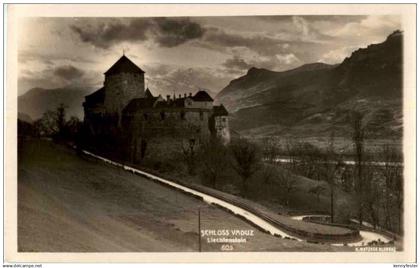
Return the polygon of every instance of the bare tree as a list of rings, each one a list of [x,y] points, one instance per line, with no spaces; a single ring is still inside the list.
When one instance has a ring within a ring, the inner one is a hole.
[[[264,143],[263,155],[266,161],[267,161],[270,163],[275,163],[279,156],[280,152],[279,146],[271,139],[267,139]]]
[[[216,188],[218,180],[222,177],[226,170],[229,164],[228,157],[228,151],[226,147],[222,144],[220,140],[215,138],[208,141],[202,144],[200,150],[200,156],[202,165],[201,172],[204,177],[208,180],[211,187]]]
[[[294,177],[286,172],[280,172],[282,173],[278,173],[278,180],[277,180],[280,186],[281,195],[285,205],[287,208],[290,204],[290,200],[293,193],[297,191],[297,183]]]
[[[58,128],[56,122],[56,113],[53,111],[49,110],[45,112],[41,118],[34,122],[34,126],[39,136],[52,136],[58,133]]]
[[[291,170],[296,170],[297,164],[298,164],[298,160],[296,158],[294,147],[295,147],[294,143],[289,139],[287,139],[285,149],[286,153],[288,157],[288,165]]]
[[[320,196],[324,191],[325,193],[326,189],[323,185],[319,184],[315,185],[317,186],[311,187],[308,191],[308,193],[315,195],[318,203],[320,202]]]
[[[402,233],[402,227],[403,221],[402,223],[403,208],[404,210],[403,203],[404,202],[403,195],[403,170],[404,169],[400,168],[395,179],[394,188],[395,193],[398,212],[397,214],[398,220],[398,225],[397,229],[399,233]]]
[[[66,133],[66,108],[64,104],[60,104],[54,111],[49,110],[45,112],[41,118],[34,123],[35,127],[37,131],[40,136],[51,136],[60,139],[64,137]]]
[[[248,179],[259,169],[260,165],[260,158],[258,153],[258,149],[256,145],[244,139],[240,139],[231,143],[230,148],[234,159],[233,164],[234,169],[242,179],[242,191],[244,195],[248,195],[247,183]]]
[[[66,128],[66,108],[67,108],[62,102],[57,108],[55,112],[56,114],[56,124],[58,129],[58,133],[56,134],[60,137],[64,137],[65,136]]]
[[[339,159],[339,155],[335,153],[334,145],[335,139],[334,133],[332,131],[329,139],[329,143],[326,152],[322,155],[321,160],[320,170],[322,175],[324,179],[328,184],[330,189],[330,221],[334,223],[334,212],[336,180],[339,172],[341,171],[341,165],[342,167],[341,159]]]
[[[307,142],[302,142],[298,141],[293,143],[289,142],[287,145],[287,153],[289,157],[289,163],[290,169],[296,173],[306,177],[318,180],[320,179],[319,174],[317,171],[319,163],[318,163],[320,155],[320,150],[315,146]]]
[[[363,118],[363,114],[355,110],[352,115],[353,141],[354,148],[355,152],[354,155],[355,159],[356,177],[357,175],[356,185],[355,189],[358,196],[358,204],[359,224],[362,224],[363,218],[363,198],[364,194],[363,175],[364,148],[364,135]]]
[[[385,187],[379,178],[375,174],[374,168],[370,166],[364,167],[363,177],[365,182],[364,185],[364,195],[363,199],[365,208],[367,213],[370,217],[371,222],[376,230],[379,222],[379,212],[382,193]]]
[[[74,138],[80,130],[82,124],[78,118],[74,116],[72,116],[65,124],[65,130],[66,134],[70,136],[72,138]]]
[[[277,172],[273,167],[274,166],[267,164],[263,164],[261,170],[260,174],[261,182],[265,185],[269,185],[271,181],[272,177],[273,178]]]
[[[397,213],[398,225],[400,225],[400,222],[402,210],[402,169],[398,162],[401,162],[401,158],[399,154],[395,148],[387,144],[382,147],[382,160],[384,161],[384,165],[381,170],[384,178],[384,199],[382,203],[383,208],[385,216],[385,227],[388,229],[393,229],[392,218],[394,214],[392,210],[393,210],[394,204],[398,211]],[[399,227],[395,228],[399,230]]]
[[[196,139],[192,138],[191,138],[187,140],[189,141],[187,142],[183,142],[182,145],[182,150],[185,162],[186,162],[188,170],[188,174],[193,175],[195,174],[195,163],[197,151],[196,146],[197,148],[197,143]]]

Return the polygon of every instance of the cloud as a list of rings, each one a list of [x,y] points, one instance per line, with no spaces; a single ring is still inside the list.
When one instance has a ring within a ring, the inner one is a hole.
[[[172,95],[175,91],[176,94],[182,94],[191,92],[193,93],[199,89],[206,89],[214,93],[218,92],[226,86],[235,76],[229,73],[224,69],[219,68],[201,67],[191,68],[174,65],[169,65],[156,64],[144,67],[148,75],[147,78],[147,84],[153,94],[161,94],[165,96],[168,94]]]
[[[18,89],[21,94],[32,88],[38,87],[47,89],[62,88],[93,88],[99,86],[101,82],[100,79],[102,78],[101,74],[93,71],[85,71],[70,65],[60,65],[58,66],[47,66],[46,68],[34,71],[21,70],[18,82]]]
[[[324,22],[345,23],[359,21],[366,17],[367,16],[361,15],[302,15],[304,16],[299,16],[310,22]],[[256,18],[264,21],[271,22],[275,23],[282,22],[292,21],[294,16],[286,15],[277,15],[279,16],[272,15],[268,15],[266,16],[257,16]]]
[[[83,80],[88,84],[102,84],[102,74],[120,55],[123,47],[131,49],[129,56],[137,57],[139,65],[146,70],[147,76],[156,85],[162,85],[163,90],[170,92],[172,88],[202,87],[218,90],[230,81],[251,67],[282,71],[307,63],[322,61],[337,63],[350,54],[353,48],[365,47],[369,44],[383,41],[391,32],[401,27],[401,18],[396,16],[237,16],[215,17],[123,18],[47,18],[27,20],[25,24],[19,51],[19,81],[24,81],[24,88],[38,86],[48,88],[60,87],[76,84]],[[153,62],[162,64],[153,70],[145,68]],[[33,31],[42,31],[42,35],[32,35]]]
[[[155,20],[157,28],[155,40],[158,44],[164,47],[172,47],[177,46],[191,40],[201,38],[206,30],[200,26],[200,24],[193,22],[188,19],[175,19],[159,18]]]
[[[81,41],[88,43],[96,47],[105,49],[110,47],[115,44],[125,41],[143,41],[147,40],[147,32],[151,25],[151,21],[146,19],[132,19],[127,22],[120,20],[113,20],[94,25],[89,24],[85,25],[71,25],[70,27],[79,37]]]
[[[242,49],[246,49],[252,53],[256,54],[260,57],[276,57],[277,54],[293,54],[298,58],[302,60],[312,60],[319,57],[315,57],[314,52],[323,52],[328,51],[332,41],[331,37],[316,30],[304,19],[300,17],[293,17],[293,21],[288,30],[280,30],[271,35],[269,32],[234,32],[215,27],[208,28],[204,36],[196,44],[201,47],[219,51],[223,53],[233,55],[235,50]],[[240,55],[244,59],[249,58],[247,57]]]
[[[296,63],[300,63],[301,61],[293,53],[290,53],[286,54],[277,54],[276,57],[280,63],[287,65],[295,64]]]
[[[73,32],[77,34],[81,41],[88,43],[98,48],[106,49],[122,42],[136,42],[153,41],[163,47],[174,47],[194,39],[200,38],[206,30],[197,23],[187,18],[155,18],[151,19],[143,18],[136,18],[134,19],[118,19],[108,20],[94,25],[90,24],[84,25],[85,24],[71,25],[70,27]]]
[[[244,74],[246,70],[250,69],[252,67],[261,68],[278,71],[283,71],[289,69],[294,68],[304,63],[293,53],[277,54],[271,57],[267,56],[252,56],[251,52],[247,55],[251,57],[244,59],[237,55],[227,59],[222,65],[228,73],[239,75],[240,74]]]
[[[316,29],[313,25],[312,26],[313,22],[307,20],[306,17],[300,16],[293,16],[293,24],[295,29],[294,34],[294,35],[298,36],[298,40],[303,41],[314,43],[323,43],[331,41],[333,38],[329,35],[321,32],[320,29]]]
[[[348,47],[344,47],[332,50],[326,53],[321,56],[319,61],[322,62],[330,64],[334,64],[341,63],[345,58],[350,56],[352,52],[356,50],[359,47],[350,46]]]
[[[85,73],[81,70],[70,65],[66,65],[64,66],[60,66],[54,69],[53,74],[65,80],[69,80],[68,81],[78,78],[82,77],[84,74]]]
[[[200,45],[207,48],[212,49],[220,50],[229,52],[229,49],[236,48],[245,47],[256,52],[261,55],[272,55],[273,51],[281,49],[283,44],[287,43],[287,41],[276,38],[269,37],[261,34],[249,34],[241,33],[243,34],[228,32],[223,30],[219,28],[209,28],[206,33],[203,37]]]
[[[338,29],[334,31],[329,32],[330,35],[334,36],[337,41],[344,41],[348,44],[350,43],[358,46],[365,45],[369,44],[373,42],[381,42],[385,40],[384,36],[385,37],[394,31],[401,28],[401,17],[393,15],[384,15],[382,16],[377,15],[373,16],[367,16],[363,19],[357,22],[350,22],[344,25]]]
[[[223,66],[229,69],[240,70],[246,70],[253,66],[249,64],[242,59],[237,56],[233,56],[235,57],[226,60],[223,64]]]

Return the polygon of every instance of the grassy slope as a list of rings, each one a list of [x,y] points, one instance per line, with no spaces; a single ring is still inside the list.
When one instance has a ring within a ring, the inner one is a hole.
[[[291,176],[295,183],[295,189],[290,195],[289,206],[282,205],[281,190],[282,185],[280,184],[275,176],[271,178],[267,183],[263,184],[260,183],[260,191],[266,191],[264,195],[255,194],[254,197],[259,202],[267,205],[272,208],[277,210],[281,213],[295,213],[300,214],[321,212],[326,213],[330,213],[330,186],[324,181],[319,181],[315,180],[288,172],[279,166],[274,165],[270,165],[277,173],[285,173],[285,176]],[[344,202],[349,205],[349,208],[355,209],[356,202],[354,201],[355,197],[341,190],[336,187],[334,197],[335,205]],[[309,193],[310,189],[316,186],[322,186],[325,190],[320,195],[318,201],[316,195]],[[257,175],[252,180],[256,185],[258,181],[262,181]]]
[[[130,252],[153,251],[195,251],[197,247],[197,207],[202,206],[202,229],[233,229],[254,230],[254,235],[247,243],[234,245],[234,251],[334,251],[334,247],[280,239],[260,232],[245,222],[220,209],[207,205],[203,202],[137,176],[86,158],[79,158],[73,151],[46,141],[26,141],[19,149],[18,174],[18,251],[65,252],[115,252],[119,251]],[[203,243],[203,251],[219,251],[220,245]]]
[[[261,169],[252,176],[248,182],[248,188],[250,192],[246,198],[270,209],[276,213],[286,215],[290,213],[297,214],[310,214],[318,212],[329,213],[330,209],[329,185],[324,181],[318,181],[289,172],[277,165],[266,164],[271,168],[270,175],[267,175],[265,170]],[[153,168],[153,164],[139,165],[139,168],[144,169],[157,174],[165,178],[170,178],[187,183],[194,184],[205,185],[204,179],[201,176],[201,171],[197,170],[195,175],[189,175],[181,160],[176,159],[164,163],[178,163],[176,168],[172,167],[167,168],[164,164],[160,171]],[[217,179],[216,190],[237,196],[241,196],[240,190],[241,180],[236,173],[230,168],[226,168],[222,177]],[[289,205],[285,206],[282,194],[282,185],[278,182],[280,174],[286,174],[286,176],[291,176],[296,183],[296,188],[291,194]],[[340,203],[345,202],[353,212],[356,210],[354,196],[336,188],[335,200],[336,206]],[[326,190],[320,194],[320,200],[313,194],[309,193],[309,189],[318,185],[322,185]],[[267,180],[266,176],[270,176]]]

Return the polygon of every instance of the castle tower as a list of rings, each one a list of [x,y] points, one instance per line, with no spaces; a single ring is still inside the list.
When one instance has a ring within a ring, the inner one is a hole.
[[[104,73],[105,75],[104,87],[105,91],[104,102],[104,107],[107,113],[117,114],[120,115],[123,109],[132,99],[144,97],[145,92],[144,71],[140,68],[124,55],[108,70]]]

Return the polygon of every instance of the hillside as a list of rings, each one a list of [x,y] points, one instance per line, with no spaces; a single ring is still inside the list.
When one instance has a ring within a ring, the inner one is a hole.
[[[18,112],[18,119],[24,122],[31,123],[33,123],[33,119],[28,115],[24,113]]]
[[[67,116],[76,116],[83,120],[83,108],[82,104],[84,101],[84,96],[88,95],[92,90],[73,88],[44,89],[42,88],[33,88],[26,93],[18,97],[18,112],[23,115],[24,114],[35,120],[40,118],[45,111],[49,110],[53,110],[57,108],[59,104],[63,103],[67,108]]]
[[[337,135],[347,136],[349,132],[349,116],[353,109],[365,113],[365,124],[368,128],[370,136],[383,137],[401,137],[402,133],[402,32],[396,31],[387,38],[383,43],[370,45],[366,48],[362,48],[355,51],[340,64],[334,66],[321,63],[308,64],[295,69],[283,72],[275,72],[263,69],[251,68],[246,75],[234,80],[217,95],[216,101],[225,105],[231,114],[231,126],[243,134],[260,135],[291,135],[295,136],[316,135],[325,136],[333,128]]]
[[[237,217],[215,206],[209,205],[201,200],[133,174],[96,161],[90,158],[78,156],[72,149],[43,140],[27,140],[19,143],[18,178],[18,250],[22,252],[185,252],[198,251],[197,209],[201,207],[201,230],[252,230],[254,234],[246,243],[239,243],[234,245],[233,251],[343,251],[347,248],[281,239],[265,233]],[[221,243],[207,243],[203,236],[202,243],[202,251],[220,251]],[[226,237],[239,237],[230,235]]]

